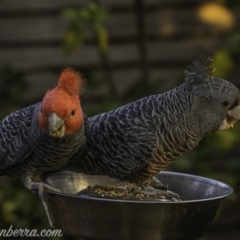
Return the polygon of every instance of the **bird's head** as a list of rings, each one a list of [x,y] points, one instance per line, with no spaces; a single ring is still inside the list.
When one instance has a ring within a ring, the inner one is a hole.
[[[213,132],[217,130],[225,130],[234,126],[232,125],[240,119],[240,93],[239,89],[229,82],[225,80],[211,76],[207,75],[207,70],[209,70],[208,64],[213,60],[209,57],[204,56],[194,61],[192,66],[190,66],[190,70],[186,72],[186,84],[191,90],[193,94],[193,99],[192,110],[194,114],[198,119],[200,127],[205,135],[206,134]]]
[[[58,85],[52,90],[47,92],[44,97],[38,114],[38,123],[39,127],[48,131],[50,136],[57,138],[59,138],[73,134],[82,127],[83,121],[83,115],[80,103],[79,94],[82,89],[83,81],[79,73],[74,71],[70,68],[66,68],[61,74],[59,78]]]

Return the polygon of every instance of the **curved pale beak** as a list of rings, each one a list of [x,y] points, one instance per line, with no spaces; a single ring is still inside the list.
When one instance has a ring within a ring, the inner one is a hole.
[[[239,119],[240,121],[240,105],[232,109],[227,112],[227,118],[225,119],[224,120],[221,126],[220,126],[219,130],[225,130],[231,128],[229,127],[233,127],[234,123],[236,123]]]
[[[49,133],[49,135],[53,137],[60,138],[64,136],[65,134],[65,127],[64,120],[61,119],[56,113],[52,113],[49,117],[48,119],[48,123],[49,129],[48,127]]]

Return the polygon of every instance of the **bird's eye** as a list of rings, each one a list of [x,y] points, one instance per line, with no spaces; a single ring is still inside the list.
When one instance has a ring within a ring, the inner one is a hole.
[[[71,115],[73,116],[75,114],[75,110],[72,110]]]
[[[226,100],[222,102],[223,107],[224,106],[228,106],[229,105],[229,101]]]

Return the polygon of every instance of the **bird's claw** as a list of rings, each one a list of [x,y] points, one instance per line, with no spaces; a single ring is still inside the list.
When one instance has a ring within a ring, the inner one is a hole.
[[[142,190],[140,191],[144,194],[150,197],[151,198],[161,199],[162,198],[168,199],[174,201],[180,201],[184,199],[179,195],[178,194],[168,190],[165,190],[157,189],[151,186],[144,186]]]
[[[168,191],[169,187],[168,189],[168,185],[163,184],[162,182],[155,177],[154,176],[151,180],[149,185],[156,189],[167,191]]]
[[[37,193],[41,200],[44,200],[44,191],[47,190],[54,192],[60,192],[60,190],[56,188],[52,187],[51,186],[41,182],[34,182],[33,186],[32,184],[32,189],[29,189],[33,192]]]
[[[44,191],[47,190],[55,192],[60,192],[60,190],[49,185],[42,182],[38,182],[32,181],[31,177],[27,176],[23,178],[23,182],[25,187],[29,190],[30,190],[34,193],[38,194],[38,195],[43,202],[45,198]]]

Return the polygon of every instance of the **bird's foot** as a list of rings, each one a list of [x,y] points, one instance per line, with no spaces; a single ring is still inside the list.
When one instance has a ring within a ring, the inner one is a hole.
[[[94,186],[90,186],[87,188],[81,191],[78,195],[92,196],[97,197],[121,199],[134,200],[150,200],[163,201],[167,200],[174,201],[182,200],[182,198],[176,193],[166,190],[162,190],[153,188],[153,187],[148,185],[135,183],[126,182],[122,182],[120,183],[116,183],[107,185],[99,186],[98,185]]]
[[[166,189],[167,190],[162,190],[154,187],[150,185],[142,185],[142,187],[141,191],[144,195],[149,196],[149,198],[163,199],[167,200],[166,199],[174,201],[179,201],[183,200],[181,196],[174,192],[170,191]]]
[[[36,182],[31,179],[31,176],[27,175],[28,176],[24,176],[23,179],[24,186],[29,190],[30,190],[34,193],[38,193],[38,195],[43,202],[45,198],[44,194],[44,190],[47,190],[55,192],[60,192],[60,190],[49,185],[42,182]]]
[[[149,185],[156,189],[163,190],[167,191],[168,189],[168,185],[163,184],[162,182],[155,177],[153,177],[150,182]]]

